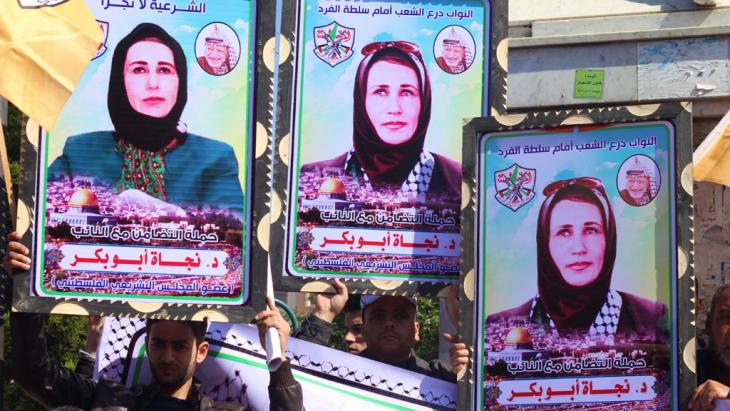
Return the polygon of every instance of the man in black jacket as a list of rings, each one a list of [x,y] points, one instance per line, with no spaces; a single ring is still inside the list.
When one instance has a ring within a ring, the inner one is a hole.
[[[366,348],[356,354],[367,358],[447,381],[456,383],[456,374],[462,370],[468,361],[468,352],[465,344],[457,341],[457,337],[445,333],[444,338],[452,344],[450,348],[451,364],[447,364],[439,360],[426,361],[416,355],[414,348],[420,338],[420,325],[416,318],[417,302],[414,297],[364,295],[359,297],[362,329],[358,335],[359,347]],[[332,331],[331,324],[335,317],[347,306],[349,294],[346,285],[335,279],[333,285],[335,294],[318,294],[315,311],[307,318],[294,336],[301,339],[322,345],[327,344]],[[451,321],[458,327],[458,287],[452,285],[447,300],[447,309]],[[348,322],[348,335],[353,333]]]
[[[416,318],[417,306],[416,297],[362,295],[361,301],[363,324],[362,333],[367,347],[360,355],[364,357],[382,362],[415,372],[451,382],[456,382],[456,376],[449,365],[439,360],[433,360],[428,362],[417,356],[414,350],[415,345],[420,339],[420,325]]]
[[[295,333],[294,337],[321,345],[327,346],[333,331],[332,324],[339,313],[345,311],[344,325],[346,329],[342,341],[350,354],[359,355],[366,347],[362,334],[362,319],[359,295],[349,295],[346,285],[336,278],[332,283],[336,293],[332,294],[317,294],[314,312],[304,319],[299,328]]]
[[[710,310],[706,319],[705,329],[709,338],[709,347],[698,351],[698,381],[699,385],[694,391],[690,400],[689,408],[695,411],[705,410],[710,411],[714,409],[714,403],[716,399],[727,399],[730,395],[730,285],[725,284],[718,288],[712,298]]]
[[[206,324],[202,322],[163,320],[148,320],[146,343],[150,366],[155,382],[149,385],[137,385],[130,389],[103,378],[97,381],[68,369],[48,357],[46,337],[42,331],[43,315],[13,312],[11,320],[12,345],[15,380],[27,393],[48,408],[70,406],[86,409],[95,409],[167,411],[189,411],[230,410],[243,409],[239,406],[219,405],[201,392],[199,383],[193,377],[196,366],[204,361],[208,353],[208,344],[205,340]],[[303,410],[302,387],[294,380],[289,362],[284,360],[280,367],[270,374],[269,393],[271,410],[292,411]],[[267,303],[270,309],[260,312],[255,318],[262,343],[265,330],[274,327],[280,335],[282,359],[291,328],[269,299]],[[28,249],[18,242],[20,236],[13,232],[9,237],[8,256],[5,261],[5,268],[27,269],[29,265]]]

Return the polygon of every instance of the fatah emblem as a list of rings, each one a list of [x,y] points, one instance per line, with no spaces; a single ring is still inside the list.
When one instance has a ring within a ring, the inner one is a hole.
[[[19,5],[23,8],[37,8],[55,6],[66,2],[69,0],[18,0]]]
[[[496,171],[494,175],[495,179],[496,191],[495,197],[499,203],[509,208],[513,211],[516,211],[535,197],[534,186],[535,188],[536,170],[524,168],[514,163],[512,166],[502,170]]]
[[[315,46],[314,53],[322,60],[333,67],[351,57],[353,53],[353,49],[355,30],[341,25],[335,21],[327,25],[314,28],[314,40]]]
[[[92,59],[96,59],[105,53],[107,49],[106,44],[108,37],[109,27],[109,23],[104,21],[96,20],[96,21],[102,32],[102,38],[101,42]]]

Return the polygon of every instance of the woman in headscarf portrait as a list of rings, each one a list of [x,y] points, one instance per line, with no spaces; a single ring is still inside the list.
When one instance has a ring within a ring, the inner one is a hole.
[[[505,323],[520,318],[556,331],[562,336],[620,336],[641,342],[665,344],[668,340],[668,306],[611,287],[617,251],[617,229],[612,207],[601,180],[589,176],[551,182],[542,190],[545,197],[539,211],[536,234],[537,248],[537,295],[517,307],[490,315],[486,323]]]
[[[92,132],[68,137],[61,155],[53,161],[48,172],[50,181],[80,177],[93,178],[96,182],[114,186],[116,193],[134,190],[156,199],[179,206],[189,206],[228,210],[241,215],[243,208],[243,198],[238,173],[238,163],[232,148],[228,144],[188,132],[181,118],[188,98],[187,61],[181,45],[163,29],[155,24],[143,23],[136,27],[117,44],[112,57],[107,103],[114,130]]]
[[[301,173],[327,169],[340,169],[345,176],[353,177],[359,186],[376,191],[387,190],[399,192],[405,196],[419,202],[434,200],[459,203],[461,192],[461,165],[457,162],[424,149],[431,113],[431,84],[421,52],[416,44],[404,41],[370,43],[362,48],[364,57],[358,67],[354,85],[353,132],[352,149],[332,159],[303,165]]]

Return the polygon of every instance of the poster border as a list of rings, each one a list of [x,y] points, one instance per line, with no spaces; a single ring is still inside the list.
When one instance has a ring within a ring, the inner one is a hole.
[[[292,126],[294,125],[294,91],[297,84],[296,75],[298,30],[298,11],[304,0],[282,0],[281,39],[278,97],[279,106],[276,131],[277,151],[274,161],[273,198],[280,204],[283,211],[280,215],[272,216],[271,237],[279,239],[270,249],[270,260],[275,291],[333,292],[330,282],[334,278],[321,274],[297,277],[286,275],[286,240],[287,212],[291,195],[289,183],[290,162],[294,156],[290,151]],[[483,114],[506,113],[507,68],[507,0],[481,0],[488,5],[489,14],[488,18],[490,47],[488,59],[489,65],[488,84],[485,88]],[[415,295],[437,295],[444,292],[450,282],[438,281],[417,281],[397,278],[393,279],[348,278],[342,279],[351,293]],[[456,5],[462,4],[454,0],[441,1],[427,0],[421,4]],[[377,275],[382,278],[388,275]]]
[[[269,109],[274,99],[273,87],[264,86],[273,83],[274,72],[265,63],[265,46],[274,43],[276,6],[275,1],[252,0],[252,25],[256,29],[253,33],[250,70],[246,75],[246,79],[254,78],[250,85],[249,123],[246,127],[250,135],[246,154],[250,160],[246,193],[250,196],[247,217],[248,228],[245,234],[249,245],[243,254],[247,259],[248,300],[242,305],[225,305],[165,302],[150,302],[132,298],[125,300],[106,300],[95,297],[44,297],[31,295],[31,276],[29,271],[17,273],[14,278],[12,311],[24,312],[81,315],[125,316],[185,320],[204,320],[226,322],[246,322],[251,320],[259,310],[265,306],[266,272],[261,263],[267,256],[267,252],[255,233],[264,223],[268,228],[269,220],[259,216],[268,215],[269,204],[268,197],[269,177],[268,173],[270,158],[264,154],[271,151],[269,136],[273,121],[273,116]],[[37,209],[36,198],[36,180],[43,162],[39,161],[39,142],[42,131],[37,123],[29,121],[21,142],[21,178],[19,184],[19,202],[16,226],[22,237],[21,242],[31,250],[37,230],[34,224]]]
[[[607,106],[585,109],[575,109],[502,115],[486,118],[474,118],[467,122],[463,129],[463,195],[468,197],[462,201],[462,245],[471,244],[461,248],[462,266],[460,294],[462,324],[466,324],[461,331],[470,353],[470,361],[458,381],[459,403],[464,410],[477,410],[479,405],[475,381],[475,352],[477,333],[478,303],[475,298],[480,285],[477,276],[477,208],[478,204],[477,185],[478,164],[477,147],[480,136],[487,132],[530,130],[571,126],[649,121],[667,121],[672,123],[675,129],[674,152],[674,193],[675,217],[674,224],[677,249],[675,253],[676,271],[671,292],[675,296],[674,318],[672,322],[672,333],[676,349],[672,354],[671,378],[673,382],[672,399],[672,409],[685,409],[697,381],[694,362],[695,330],[693,248],[692,123],[690,103],[663,103],[654,105],[634,106]]]

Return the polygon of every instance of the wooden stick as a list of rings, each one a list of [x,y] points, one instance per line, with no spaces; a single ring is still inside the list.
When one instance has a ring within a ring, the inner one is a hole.
[[[10,207],[11,220],[14,224],[16,217],[17,205],[14,199],[11,176],[9,166],[9,159],[2,127],[0,125],[0,161],[2,169],[2,176],[4,180],[8,197],[8,203]]]
[[[10,230],[14,226],[16,217],[16,205],[14,199],[12,188],[12,184],[9,166],[9,161],[2,124],[0,121],[0,161],[2,169],[2,175],[5,182],[8,199],[7,203],[10,207],[11,219],[11,225]],[[4,391],[4,381],[6,378],[6,365],[4,362],[4,330],[4,326],[0,326],[0,367],[3,367],[0,371],[0,377],[3,379],[0,382],[0,388]],[[4,394],[0,393],[0,406],[4,407],[5,403],[4,398]]]

